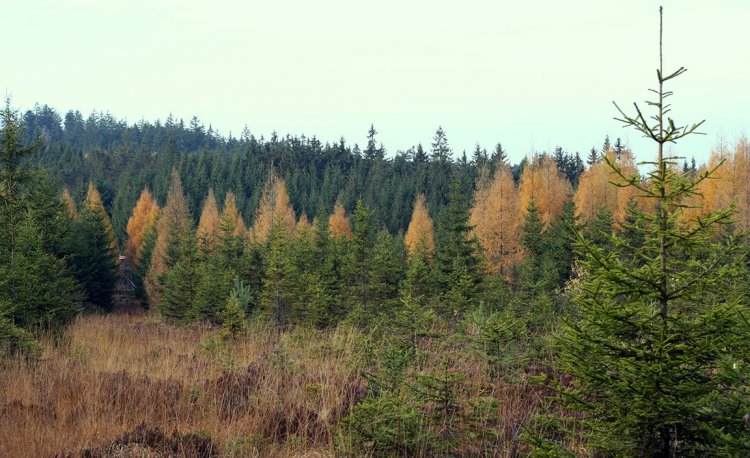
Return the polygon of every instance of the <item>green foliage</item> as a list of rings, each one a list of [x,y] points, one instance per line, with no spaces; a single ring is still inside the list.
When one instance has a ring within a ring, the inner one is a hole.
[[[39,345],[30,333],[13,324],[12,320],[5,317],[0,316],[0,362],[1,362],[13,355],[19,353],[25,356],[38,357],[41,353],[41,349]],[[0,310],[6,310],[10,308],[8,304],[0,303]]]
[[[87,302],[103,310],[110,310],[112,303],[112,297],[117,279],[117,260],[118,254],[113,246],[106,224],[106,217],[101,208],[84,205],[78,220],[72,223],[72,229],[69,234],[68,249],[71,254],[67,259],[70,266],[85,291]]]
[[[232,289],[232,282],[236,275],[233,270],[222,268],[215,258],[200,262],[196,270],[197,284],[194,298],[186,315],[187,321],[206,321],[216,324],[223,322],[221,315],[225,307],[225,302]],[[242,306],[246,308],[246,301]]]
[[[199,311],[193,308],[202,279],[201,275],[204,271],[202,267],[202,258],[198,246],[198,242],[191,224],[186,223],[181,231],[176,228],[172,228],[172,233],[168,242],[166,263],[170,267],[159,279],[162,292],[158,305],[159,311],[167,321],[178,322],[188,319],[192,308],[198,315]]]
[[[298,272],[295,263],[292,240],[286,229],[279,224],[275,224],[269,237],[266,261],[266,268],[261,295],[261,307],[263,311],[271,316],[276,324],[282,327],[289,325],[293,306],[297,298],[297,292],[300,285],[298,278]]]
[[[481,303],[478,308],[468,314],[464,328],[466,337],[476,351],[487,359],[491,377],[504,376],[508,377],[519,368],[523,366],[522,342],[526,336],[526,323],[512,311],[508,308],[501,311],[488,311]]]
[[[438,228],[436,244],[437,280],[438,288],[441,292],[440,303],[440,308],[444,316],[455,316],[471,308],[477,298],[482,277],[477,256],[478,250],[478,243],[475,238],[469,238],[471,227],[468,223],[469,217],[469,202],[466,194],[462,192],[460,183],[455,179],[451,184],[449,202]]]
[[[22,130],[16,112],[10,108],[10,101],[6,100],[6,108],[0,113],[0,352],[5,355],[16,350],[32,355],[39,353],[32,337],[40,330],[59,330],[80,312],[82,296],[80,286],[70,273],[65,262],[62,258],[64,250],[60,240],[65,231],[62,205],[51,192],[51,187],[43,174],[33,172],[22,164],[23,158],[31,153],[36,145],[25,149],[21,145]]]
[[[631,262],[632,247],[617,234],[610,236],[607,252],[579,234],[582,277],[572,292],[576,315],[569,320],[557,339],[559,372],[572,376],[572,382],[559,387],[562,404],[568,411],[576,412],[578,438],[595,450],[614,455],[663,456],[731,456],[745,453],[750,445],[750,433],[741,417],[750,407],[745,381],[750,374],[750,330],[743,286],[745,249],[736,238],[717,242],[718,228],[730,219],[734,209],[724,209],[695,220],[685,221],[682,200],[696,194],[697,184],[714,172],[710,170],[694,179],[676,171],[677,158],[664,157],[663,146],[693,132],[700,123],[681,128],[665,116],[669,109],[664,83],[684,72],[684,68],[668,76],[658,69],[658,101],[648,103],[658,110],[649,123],[638,109],[634,117],[623,114],[623,121],[658,143],[658,156],[645,184],[637,177],[624,177],[619,167],[605,159],[616,173],[656,203],[653,211],[643,212],[631,207],[630,240],[643,240],[638,249],[640,263]]]
[[[222,311],[221,316],[224,327],[232,336],[238,335],[242,330],[244,326],[245,316],[245,311],[252,296],[250,288],[246,285],[237,277],[235,277],[233,287],[226,304]]]

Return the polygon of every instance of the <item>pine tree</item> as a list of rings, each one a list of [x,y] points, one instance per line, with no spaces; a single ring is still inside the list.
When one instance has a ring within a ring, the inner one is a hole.
[[[630,210],[636,223],[631,229],[643,234],[639,266],[620,256],[628,247],[618,236],[611,239],[613,249],[606,252],[579,235],[582,275],[573,290],[573,301],[578,310],[558,338],[560,372],[573,376],[573,382],[560,390],[565,408],[580,412],[578,429],[592,448],[608,454],[669,457],[744,454],[750,441],[750,434],[742,418],[749,405],[743,388],[749,375],[750,335],[741,283],[745,250],[736,238],[716,242],[719,227],[731,218],[733,208],[719,210],[697,219],[684,221],[682,199],[692,196],[712,171],[701,173],[695,181],[677,171],[677,159],[664,155],[664,145],[694,133],[702,122],[680,128],[670,117],[665,84],[686,71],[683,67],[668,75],[663,72],[661,54],[656,101],[648,103],[656,109],[654,117],[645,117],[637,106],[633,117],[620,110],[621,121],[643,133],[659,146],[648,182],[642,184],[639,177],[627,177],[611,162],[612,169],[630,185],[657,203],[651,211]]]

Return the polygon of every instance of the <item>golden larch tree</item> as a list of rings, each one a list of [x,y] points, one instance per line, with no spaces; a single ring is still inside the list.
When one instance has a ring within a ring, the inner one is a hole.
[[[750,231],[750,145],[746,137],[743,135],[736,144],[733,159],[732,175],[733,181],[731,186],[733,198],[736,202],[737,213],[735,219],[738,230],[746,232]]]
[[[215,247],[217,240],[217,235],[220,225],[220,218],[216,199],[212,188],[209,188],[207,196],[204,202],[198,226],[196,230],[196,236],[204,247],[208,249]]]
[[[186,230],[186,225],[191,224],[187,200],[184,194],[183,188],[179,174],[175,169],[172,173],[172,180],[169,188],[165,205],[160,212],[157,225],[157,237],[148,271],[144,280],[146,292],[151,304],[157,304],[161,296],[159,278],[166,271],[165,258],[171,235]]]
[[[572,197],[572,184],[558,171],[555,161],[547,155],[533,157],[523,171],[519,188],[519,205],[524,215],[533,200],[543,222],[549,224],[561,215],[564,203]]]
[[[712,178],[703,180],[699,183],[698,188],[699,195],[693,196],[686,202],[689,206],[685,212],[685,219],[701,217],[730,205],[735,194],[734,187],[737,180],[736,166],[737,162],[735,157],[728,149],[723,140],[712,152],[708,163],[704,165],[697,172],[701,175],[713,169]]]
[[[221,214],[220,221],[230,221],[233,223],[234,227],[233,235],[239,237],[244,237],[247,231],[242,215],[237,208],[235,194],[229,190],[226,194],[224,202],[224,206]]]
[[[433,253],[435,246],[435,242],[434,225],[427,208],[425,195],[420,193],[416,199],[413,212],[411,218],[404,240],[409,255],[413,254],[420,244],[425,253]]]
[[[61,199],[66,209],[68,215],[71,219],[76,220],[79,216],[77,211],[75,202],[68,188],[66,187],[62,191]]]
[[[127,260],[131,265],[138,266],[141,264],[141,253],[143,249],[144,240],[149,231],[154,230],[159,210],[156,200],[150,192],[148,188],[144,188],[132,212],[127,224],[126,231],[128,238],[125,248],[125,256]]]
[[[296,218],[292,207],[289,198],[284,181],[272,171],[269,176],[264,186],[259,205],[256,211],[252,231],[253,239],[258,243],[265,243],[269,236],[274,225],[280,225],[287,230],[289,234],[293,233],[296,222]]]
[[[501,164],[496,171],[492,180],[481,180],[478,184],[474,199],[474,204],[470,213],[469,224],[473,227],[472,232],[479,241],[484,253],[488,269],[492,272],[508,276],[512,267],[519,260],[522,251],[519,236],[519,229],[523,221],[523,213],[519,205],[519,193],[509,166],[505,164]]]
[[[608,209],[616,222],[621,222],[625,215],[629,201],[636,199],[637,190],[634,186],[623,187],[616,184],[625,184],[623,179],[614,171],[607,161],[622,170],[623,175],[628,177],[637,175],[638,171],[631,151],[626,149],[622,150],[619,159],[614,150],[610,149],[606,154],[606,160],[594,164],[581,174],[578,188],[574,196],[574,203],[583,221],[587,221],[594,217],[600,209]]]
[[[352,237],[351,227],[344,208],[340,203],[336,203],[333,213],[329,216],[329,229],[332,235],[338,237],[343,237],[349,239]]]

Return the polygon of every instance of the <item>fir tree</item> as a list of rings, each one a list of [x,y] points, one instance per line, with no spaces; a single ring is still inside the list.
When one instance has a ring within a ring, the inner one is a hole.
[[[668,115],[667,99],[672,93],[665,90],[665,84],[685,71],[684,67],[666,75],[659,60],[657,100],[648,104],[656,108],[656,115],[647,119],[637,106],[633,117],[620,110],[621,120],[658,144],[656,160],[645,184],[637,177],[627,177],[610,161],[613,170],[656,203],[652,211],[631,210],[635,223],[631,229],[641,233],[644,241],[638,253],[643,263],[634,266],[620,255],[629,248],[623,239],[613,235],[611,251],[605,251],[579,235],[582,275],[573,290],[573,302],[578,310],[558,338],[560,371],[573,376],[573,383],[561,390],[564,407],[581,413],[579,430],[593,449],[616,455],[660,456],[735,455],[746,452],[750,437],[742,415],[748,411],[748,401],[742,390],[749,374],[750,334],[742,290],[738,287],[743,275],[744,249],[735,238],[716,242],[717,229],[731,218],[733,208],[716,211],[701,218],[684,221],[682,200],[695,194],[698,184],[713,173],[708,170],[693,181],[676,171],[677,158],[664,156],[664,145],[694,133],[701,123],[680,127]]]
[[[446,209],[440,227],[436,249],[438,284],[442,292],[441,305],[445,312],[455,315],[465,311],[472,305],[477,296],[478,287],[481,282],[481,273],[477,255],[477,240],[469,235],[472,228],[469,224],[469,203],[466,194],[462,192],[459,182],[455,180],[451,183],[449,204]]]

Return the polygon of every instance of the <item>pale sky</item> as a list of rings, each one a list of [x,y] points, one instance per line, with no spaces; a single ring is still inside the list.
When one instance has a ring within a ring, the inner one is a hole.
[[[658,1],[478,1],[230,0],[0,0],[3,38],[0,42],[0,90],[11,95],[14,106],[23,110],[44,102],[62,112],[78,108],[85,116],[97,108],[129,121],[163,119],[170,113],[187,121],[194,115],[221,132],[238,135],[245,124],[254,135],[269,137],[272,131],[317,137],[333,143],[343,135],[349,143],[365,144],[368,126],[373,122],[389,155],[420,142],[428,148],[436,127],[443,125],[455,154],[472,151],[477,142],[488,149],[501,141],[514,163],[530,152],[549,150],[558,145],[585,156],[592,145],[600,147],[605,134],[623,138],[641,160],[652,158],[654,149],[634,131],[620,128],[612,101],[629,108],[648,97],[658,63]],[[665,71],[685,66],[689,71],[672,85],[675,117],[679,124],[706,118],[705,136],[686,141],[674,151],[703,160],[721,137],[731,144],[750,127],[750,2],[742,0],[665,0]]]

